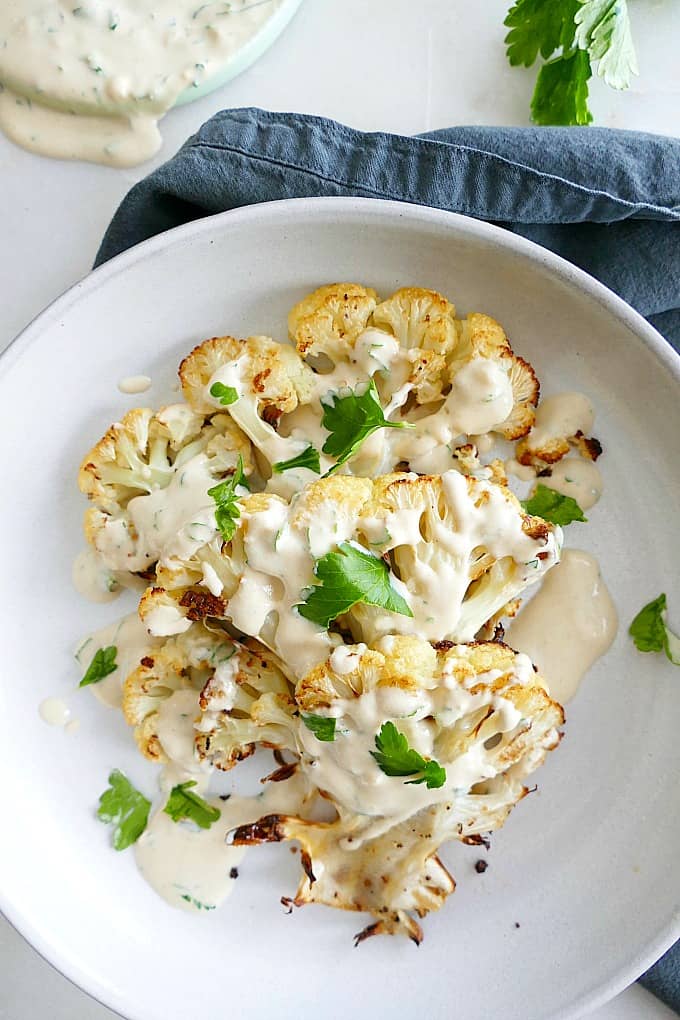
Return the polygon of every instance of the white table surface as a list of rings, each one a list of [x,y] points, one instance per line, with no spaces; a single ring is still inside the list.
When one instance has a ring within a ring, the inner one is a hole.
[[[85,164],[51,161],[22,151],[0,136],[0,350],[42,308],[89,270],[102,234],[120,200],[135,181],[169,157],[202,122],[220,108],[250,106],[299,111],[332,117],[359,128],[409,134],[459,124],[527,124],[534,71],[510,70],[504,58],[502,21],[510,0],[306,0],[292,24],[275,45],[255,66],[217,93],[171,113],[162,124],[164,147],[153,162],[132,170],[117,170]],[[630,0],[641,75],[628,93],[614,93],[597,81],[591,83],[591,105],[598,125],[680,135],[680,3],[676,0]],[[0,917],[0,1020],[104,1020],[115,1015],[75,988],[48,965]],[[665,1020],[675,1015],[636,985],[593,1015],[596,1020]]]

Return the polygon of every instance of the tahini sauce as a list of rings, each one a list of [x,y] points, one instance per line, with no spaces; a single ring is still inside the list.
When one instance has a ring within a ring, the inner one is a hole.
[[[616,609],[593,556],[583,551],[568,549],[563,551],[561,561],[548,572],[538,593],[524,608],[508,629],[505,639],[510,646],[528,655],[547,683],[551,696],[561,703],[566,703],[574,696],[585,673],[610,647],[616,635],[618,620]]]
[[[27,149],[57,158],[80,159],[118,167],[133,166],[150,158],[162,145],[157,123],[186,89],[197,88],[221,71],[276,12],[282,0],[128,0],[109,4],[88,0],[5,0],[0,5],[0,126],[13,141]]]

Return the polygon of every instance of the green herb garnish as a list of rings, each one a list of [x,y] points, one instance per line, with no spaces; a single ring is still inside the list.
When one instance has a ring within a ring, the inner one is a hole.
[[[82,687],[97,683],[115,671],[117,668],[116,658],[117,654],[117,650],[116,646],[111,646],[104,648],[99,648],[95,653],[78,687]]]
[[[536,490],[529,499],[522,501],[522,505],[526,512],[557,525],[565,526],[575,521],[582,522],[588,522],[580,506],[572,497],[566,496],[542,484],[538,484]]]
[[[304,724],[320,741],[331,742],[335,740],[336,723],[336,719],[312,714],[305,715],[301,713],[301,717]]]
[[[218,399],[221,405],[226,406],[233,404],[238,400],[238,391],[233,387],[225,385],[219,382],[215,382],[210,388],[210,394],[217,399]]]
[[[343,541],[337,551],[328,553],[316,561],[314,572],[321,583],[309,590],[304,602],[296,607],[300,615],[324,627],[358,603],[375,606],[410,617],[414,615],[405,599],[391,586],[389,569],[383,560],[357,548]]]
[[[666,620],[666,608],[667,604],[666,595],[662,593],[648,604],[636,615],[629,628],[629,633],[638,649],[643,652],[664,652],[673,665],[680,665],[680,638],[668,626]]]
[[[98,818],[103,822],[114,824],[113,845],[116,850],[120,851],[135,843],[146,827],[151,804],[141,793],[135,789],[124,774],[116,769],[109,774],[109,787],[99,798]]]
[[[190,820],[203,829],[209,829],[213,823],[219,819],[221,814],[220,810],[210,804],[197,794],[191,791],[197,785],[195,781],[190,781],[174,786],[163,810],[176,822],[186,819]]]
[[[331,398],[334,403],[324,405],[322,424],[330,433],[322,448],[323,452],[336,458],[336,463],[327,474],[331,474],[356,453],[364,440],[380,428],[415,428],[413,424],[405,422],[393,422],[386,420],[373,379],[371,379],[366,389],[360,394],[356,389],[343,394],[334,394]]]
[[[212,497],[216,505],[215,515],[217,526],[225,541],[230,541],[236,530],[236,523],[240,517],[240,509],[238,505],[238,497],[236,490],[239,484],[244,484],[243,461],[239,454],[238,462],[235,471],[229,478],[208,490],[208,495]]]
[[[539,54],[546,62],[539,71],[531,104],[532,118],[539,125],[585,125],[593,121],[588,106],[588,82],[595,64],[598,75],[613,88],[624,89],[629,87],[632,74],[637,74],[637,63],[632,38],[626,0],[516,0],[505,19],[505,24],[510,30],[506,37],[507,56],[511,65],[532,66]]]
[[[317,474],[320,474],[320,456],[318,451],[310,444],[306,449],[296,456],[288,460],[274,463],[271,470],[276,474],[280,474],[288,470],[299,468],[306,468]]]
[[[428,789],[442,788],[446,780],[446,770],[433,759],[426,759],[409,746],[406,736],[399,732],[393,722],[384,722],[375,740],[376,751],[370,752],[382,771],[389,776],[419,776],[409,781],[409,785],[425,783]]]

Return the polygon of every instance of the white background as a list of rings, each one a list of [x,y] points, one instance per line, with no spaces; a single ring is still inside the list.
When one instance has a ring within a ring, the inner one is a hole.
[[[527,124],[534,72],[508,68],[504,58],[502,20],[511,0],[306,0],[293,22],[276,44],[253,68],[213,95],[169,114],[161,126],[165,145],[154,161],[132,171],[47,160],[22,151],[0,136],[0,308],[0,350],[45,305],[89,270],[103,232],[118,204],[133,183],[171,155],[213,112],[226,107],[257,106],[329,116],[361,129],[413,133],[461,124]],[[615,94],[597,81],[591,83],[591,106],[598,125],[680,135],[680,3],[676,0],[630,0],[641,75],[628,93]],[[84,995],[49,967],[0,918],[0,1020],[103,1020],[114,1015]],[[636,986],[595,1014],[596,1020],[663,1020],[674,1015]]]

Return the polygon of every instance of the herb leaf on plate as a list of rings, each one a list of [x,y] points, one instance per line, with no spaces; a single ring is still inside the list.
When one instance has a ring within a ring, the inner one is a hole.
[[[296,456],[285,461],[277,462],[272,465],[272,471],[278,475],[288,470],[299,468],[306,468],[317,474],[320,474],[320,455],[313,445],[309,445],[306,449]]]
[[[84,687],[99,682],[117,669],[117,661],[116,663],[117,650],[117,646],[109,646],[105,648],[99,648],[95,653],[78,687]]]
[[[380,768],[387,775],[393,777],[420,776],[418,778],[410,780],[410,784],[426,784],[428,789],[440,788],[446,782],[446,771],[439,763],[432,759],[426,759],[409,746],[406,736],[399,731],[393,723],[388,721],[384,723],[375,738],[376,751],[370,752]]]
[[[195,781],[189,781],[173,787],[167,802],[163,810],[176,822],[187,819],[192,821],[202,829],[207,829],[220,818],[221,814],[220,810],[209,803],[191,789],[197,785]]]
[[[588,522],[578,502],[571,497],[566,496],[542,484],[538,484],[535,492],[526,500],[521,501],[526,512],[557,525],[565,526],[575,521],[582,522]]]
[[[140,792],[135,789],[125,775],[115,768],[109,775],[109,788],[99,797],[98,817],[102,822],[114,824],[113,845],[116,850],[123,850],[135,843],[146,827],[151,804]]]
[[[322,448],[323,452],[336,458],[336,463],[327,474],[331,474],[356,453],[364,440],[380,428],[413,428],[412,423],[388,421],[385,417],[373,378],[364,392],[359,392],[359,387],[346,393],[332,394],[332,403],[325,404],[322,425],[330,433]]]
[[[633,620],[629,628],[629,633],[638,649],[643,652],[664,652],[669,660],[675,665],[680,665],[680,638],[668,626],[666,620],[666,612],[667,604],[666,595],[663,593],[643,607]]]
[[[239,454],[237,466],[233,474],[227,479],[208,490],[208,495],[212,497],[216,505],[215,515],[217,526],[225,541],[231,541],[236,530],[236,523],[240,517],[240,509],[238,505],[238,497],[236,490],[239,484],[244,484],[243,460]]]
[[[304,724],[320,741],[327,742],[331,742],[335,740],[336,723],[336,719],[328,717],[311,714],[305,714],[301,713],[301,717]]]

